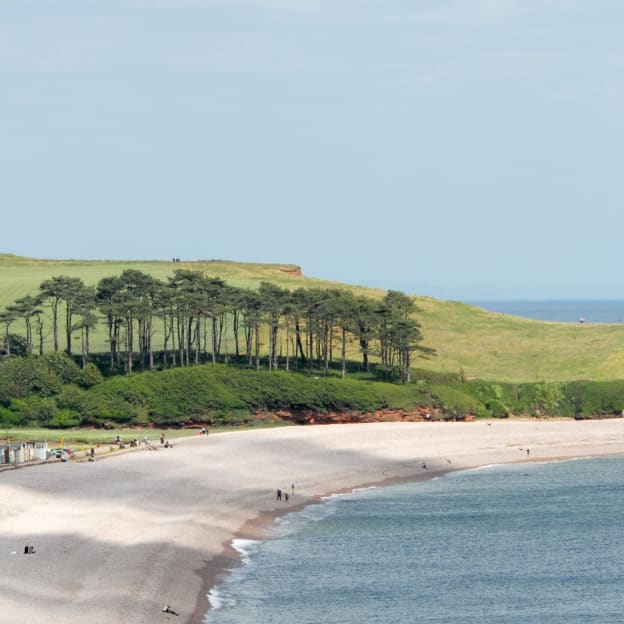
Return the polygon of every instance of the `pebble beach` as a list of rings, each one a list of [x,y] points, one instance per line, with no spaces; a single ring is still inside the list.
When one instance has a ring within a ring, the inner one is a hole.
[[[137,449],[93,462],[72,460],[10,470],[0,473],[0,623],[12,624],[21,621],[62,622],[74,619],[111,623],[138,624],[165,621],[200,624],[209,608],[207,593],[223,572],[236,563],[237,554],[230,546],[234,537],[260,537],[277,515],[319,501],[322,496],[368,485],[429,478],[450,471],[494,464],[545,461],[624,454],[624,419],[577,421],[561,419],[460,422],[384,423],[291,427],[222,433],[181,439],[171,448]],[[288,501],[276,497],[277,488],[292,494]],[[25,545],[32,545],[34,553],[24,554]],[[179,616],[162,610],[168,604]]]

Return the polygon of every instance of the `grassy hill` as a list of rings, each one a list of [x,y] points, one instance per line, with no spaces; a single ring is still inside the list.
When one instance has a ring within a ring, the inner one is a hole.
[[[534,321],[489,312],[462,303],[441,301],[425,297],[415,297],[426,346],[436,349],[437,356],[414,361],[417,368],[438,372],[458,374],[461,370],[466,378],[519,382],[624,379],[624,325],[583,325]],[[221,278],[235,286],[255,289],[261,281],[270,281],[286,288],[308,287],[331,288],[344,288],[376,298],[382,298],[384,291],[320,280],[304,276],[297,265],[242,263],[215,260],[174,263],[170,261],[134,261],[42,260],[0,254],[0,310],[21,296],[38,293],[40,282],[50,277],[60,275],[79,277],[88,285],[97,283],[101,278],[118,274],[129,268],[143,271],[165,281],[178,268],[202,271],[208,276]],[[94,350],[105,351],[104,333],[100,329],[91,340]],[[355,348],[351,357],[358,357]],[[20,327],[16,324],[11,331]]]

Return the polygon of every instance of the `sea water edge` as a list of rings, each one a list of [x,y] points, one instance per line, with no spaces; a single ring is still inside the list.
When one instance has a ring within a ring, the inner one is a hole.
[[[571,300],[481,300],[467,301],[468,304],[490,311],[520,317],[553,322],[615,324],[624,322],[624,301],[620,300]]]
[[[515,488],[520,484],[543,480],[554,473],[548,471],[547,465],[561,465],[556,471],[565,483],[568,474],[579,483],[583,476],[597,470],[599,466],[610,465],[603,462],[616,462],[624,474],[624,458],[581,458],[573,460],[506,465],[490,465],[475,469],[465,470],[448,473],[444,478],[446,482],[463,484],[461,488],[451,494],[450,488],[432,485],[433,480],[376,488],[368,488],[345,494],[332,495],[326,498],[322,504],[313,505],[287,515],[274,524],[273,534],[268,541],[274,540],[277,547],[274,552],[267,555],[266,541],[237,541],[235,545],[244,558],[244,565],[229,571],[223,582],[212,590],[211,609],[203,620],[207,624],[246,624],[267,608],[266,594],[271,592],[263,591],[246,577],[255,574],[266,574],[253,569],[257,554],[263,566],[274,557],[271,570],[267,574],[285,574],[288,579],[291,575],[292,571],[284,571],[281,559],[288,559],[289,553],[279,550],[286,542],[291,551],[299,549],[302,544],[297,544],[298,535],[302,535],[309,540],[312,534],[313,546],[315,540],[322,540],[324,548],[332,549],[332,531],[340,528],[340,524],[345,522],[343,517],[339,522],[334,519],[334,526],[328,520],[338,512],[341,501],[343,509],[356,510],[356,514],[362,514],[368,519],[367,505],[384,504],[388,502],[401,512],[404,507],[407,515],[417,516],[416,520],[427,530],[419,529],[416,537],[412,536],[408,530],[406,534],[403,528],[390,530],[399,532],[398,542],[405,538],[412,548],[423,540],[435,541],[435,531],[431,531],[431,522],[437,522],[439,518],[448,515],[452,516],[468,500],[460,490],[464,489],[474,495],[478,493],[479,481],[483,484],[483,478],[498,481],[498,487],[509,488],[510,484]],[[316,596],[306,587],[304,592],[300,584],[289,588],[286,582],[283,587],[286,594],[299,593],[299,602],[307,600],[310,606],[309,612],[304,611],[304,615],[296,614],[300,621],[321,622],[355,621],[363,616],[376,622],[374,613],[364,613],[358,604],[344,604],[343,597],[339,597],[333,608],[340,612],[323,619],[312,606],[316,602],[323,605],[323,599],[321,595]],[[484,616],[477,604],[464,605],[464,614],[460,617],[456,615],[452,621],[457,622],[519,622],[526,621],[519,617],[518,609],[524,609],[527,622],[536,615],[523,606],[521,598],[516,595],[507,611],[501,601],[497,613],[490,619]],[[605,607],[606,611],[587,611],[577,620],[575,614],[568,609],[564,619],[559,620],[552,610],[552,605],[542,596],[544,602],[537,616],[548,618],[549,622],[565,621],[570,624],[580,621],[587,622],[598,621],[602,623],[620,621],[614,617],[615,610],[611,606],[611,610]],[[385,597],[383,588],[376,581],[371,585],[371,578],[366,578],[369,572],[367,563],[362,574],[364,580],[362,584],[368,587],[368,592],[380,591],[377,599],[388,603],[387,610],[392,603],[392,610],[385,615],[397,621],[409,621],[409,614],[414,606],[410,600],[405,600],[405,604],[401,605],[401,597],[397,600],[396,596],[389,598]],[[448,613],[436,612],[438,599],[432,593],[427,600],[426,593],[418,607],[425,618],[420,620],[428,622],[450,621]],[[532,513],[539,515],[541,511],[535,511],[531,505],[531,489],[517,494],[525,498],[525,505],[512,513],[500,511],[508,523],[526,522],[527,506],[533,509]],[[280,595],[281,586],[277,591],[276,609],[285,612],[283,621],[272,616],[268,619],[273,622],[289,621],[288,609],[293,606]],[[329,581],[329,585],[324,585],[317,572],[312,568],[308,571],[319,585],[319,590],[332,593],[332,584],[341,583],[345,573]],[[410,509],[408,500],[418,496],[418,492],[426,494],[424,501],[428,509]],[[468,524],[475,521],[475,510],[467,511],[463,509],[460,514]],[[385,536],[372,533],[373,537],[367,536],[366,539],[385,540]],[[431,576],[437,578],[440,584],[440,570],[431,570]],[[382,564],[373,575],[385,575]],[[497,507],[493,500],[488,502],[486,494],[485,509],[489,506]],[[493,569],[501,563],[493,560],[487,564]],[[546,552],[550,549],[547,541],[539,547]],[[613,597],[601,594],[601,598],[608,602]],[[385,545],[388,550],[393,550],[392,540]],[[238,603],[238,598],[243,598],[246,604],[242,607]],[[440,553],[435,552],[431,555],[434,560],[440,557]],[[463,543],[455,546],[458,552],[462,551]],[[355,612],[354,620],[349,619],[350,610]],[[624,569],[619,569],[618,573],[624,580]],[[350,586],[345,586],[345,595],[351,592]],[[444,501],[445,491],[448,499],[440,506],[439,501]],[[406,498],[407,503],[403,506],[400,497]],[[509,500],[509,491],[501,498]],[[624,481],[620,478],[618,485],[624,487]],[[385,558],[386,553],[384,549],[379,558]],[[314,523],[321,533],[315,534]],[[427,566],[425,558],[419,565]],[[493,590],[486,584],[485,592]],[[581,490],[586,484],[578,483]],[[575,497],[568,492],[566,498]],[[393,590],[390,586],[388,590],[390,596]],[[546,477],[539,471],[546,470]],[[513,515],[519,515],[519,519],[513,519]],[[351,555],[342,552],[342,557]],[[243,596],[237,596],[237,592],[242,592]],[[408,517],[408,523],[415,519]],[[371,524],[375,524],[376,520],[370,520]],[[530,591],[538,591],[534,586]],[[266,618],[257,621],[270,621]],[[498,525],[494,525],[494,529],[498,530]],[[516,499],[511,499],[514,506]],[[470,603],[470,598],[463,598]],[[580,460],[586,462],[584,467]],[[295,564],[300,565],[299,558]],[[309,619],[304,618],[307,612]],[[361,544],[355,548],[363,548]],[[392,499],[398,495],[398,500]],[[525,513],[519,513],[523,508]],[[404,517],[401,522],[407,522]],[[514,613],[510,611],[513,605]],[[377,621],[387,621],[382,618]],[[473,595],[470,591],[467,596]]]

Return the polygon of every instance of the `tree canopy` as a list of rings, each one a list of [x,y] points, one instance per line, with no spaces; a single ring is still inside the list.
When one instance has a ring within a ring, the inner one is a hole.
[[[262,282],[257,290],[238,288],[197,271],[178,269],[165,282],[137,270],[124,270],[121,275],[102,278],[95,287],[87,287],[80,278],[56,276],[41,283],[39,295],[21,297],[0,314],[5,356],[14,355],[19,339],[9,331],[23,322],[26,354],[44,354],[44,346],[50,343],[54,354],[60,351],[59,328],[63,325],[66,354],[72,356],[72,340],[80,340],[83,369],[91,362],[90,334],[100,323],[105,325],[109,347],[108,366],[110,372],[122,371],[130,375],[135,368],[146,369],[180,367],[208,361],[226,363],[232,359],[246,361],[249,367],[287,370],[296,369],[318,370],[327,375],[330,366],[339,362],[342,378],[347,374],[347,353],[360,353],[362,370],[369,371],[371,356],[377,358],[384,372],[409,383],[413,353],[418,352],[424,355],[433,353],[421,346],[422,337],[413,299],[399,291],[389,291],[380,302],[342,289],[285,289],[273,283]]]

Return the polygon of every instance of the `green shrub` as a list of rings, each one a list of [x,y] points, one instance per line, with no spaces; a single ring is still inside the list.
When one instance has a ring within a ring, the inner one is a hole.
[[[21,417],[19,413],[8,408],[0,407],[0,427],[10,428],[19,426],[23,424]]]
[[[502,402],[497,399],[493,399],[485,404],[486,408],[494,418],[507,418],[510,414],[509,410]]]
[[[99,384],[103,380],[103,376],[99,369],[93,363],[87,363],[84,369],[80,370],[75,383],[83,388],[89,388]]]
[[[0,404],[8,405],[13,398],[24,398],[32,393],[42,396],[51,396],[58,393],[63,385],[63,380],[55,371],[48,366],[46,360],[35,356],[24,358],[12,358],[0,362]]]
[[[79,376],[81,371],[76,363],[64,353],[51,353],[40,356],[40,359],[46,364],[50,371],[59,377],[63,383],[75,383]]]

